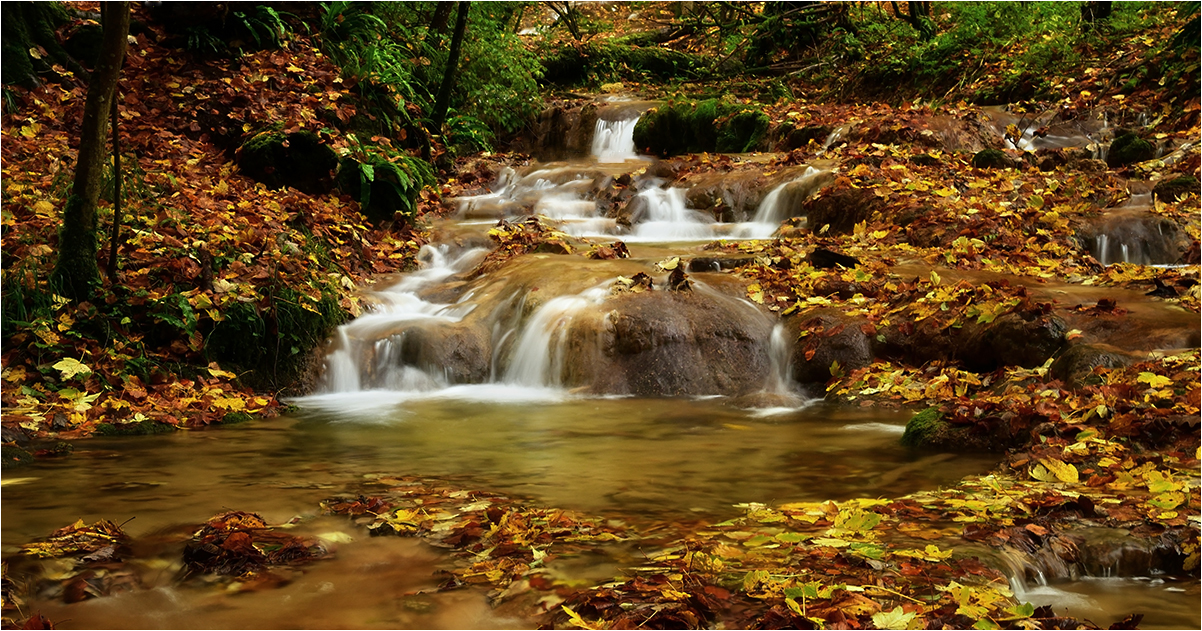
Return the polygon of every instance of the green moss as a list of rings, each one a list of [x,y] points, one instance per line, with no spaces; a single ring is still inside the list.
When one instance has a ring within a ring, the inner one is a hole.
[[[12,445],[4,445],[0,447],[0,468],[5,470],[27,465],[33,462],[34,459],[32,454],[22,448]]]
[[[905,430],[901,440],[902,444],[909,447],[925,447],[944,444],[948,433],[953,430],[949,424],[942,420],[942,412],[936,407],[930,407],[916,414],[907,422]]]
[[[636,125],[634,136],[635,146],[650,153],[666,156],[688,153],[713,152],[746,152],[763,148],[769,125],[769,118],[757,108],[715,99],[708,99],[700,102],[672,101],[645,114]]]
[[[565,46],[549,52],[543,59],[543,80],[548,83],[571,86],[643,79],[661,82],[676,79],[696,79],[708,73],[708,61],[703,57],[669,49],[652,46],[633,46],[626,44],[588,42],[582,45]]]
[[[311,131],[303,131],[285,134],[274,127],[254,135],[242,145],[238,157],[239,169],[248,176],[272,188],[292,187],[309,194],[323,194],[333,187],[333,174],[338,166],[338,155],[330,148],[322,143],[319,137]]]
[[[1198,179],[1192,176],[1181,176],[1168,180],[1163,180],[1157,183],[1153,190],[1154,194],[1160,199],[1165,202],[1172,202],[1189,193],[1196,193],[1199,191],[1200,183]]]
[[[1003,151],[996,149],[986,149],[979,152],[973,156],[971,163],[974,168],[987,169],[1009,168],[1012,164],[1011,160]]]
[[[243,412],[229,412],[223,416],[222,421],[223,424],[228,425],[239,424],[248,422],[254,419],[253,415]]]
[[[1107,164],[1112,167],[1124,166],[1152,159],[1155,155],[1155,147],[1148,141],[1138,137],[1134,133],[1126,132],[1117,136],[1110,146],[1107,156]]]
[[[135,423],[101,423],[96,426],[94,434],[98,436],[132,436],[165,434],[175,431],[176,427],[169,424],[150,421],[143,421]]]

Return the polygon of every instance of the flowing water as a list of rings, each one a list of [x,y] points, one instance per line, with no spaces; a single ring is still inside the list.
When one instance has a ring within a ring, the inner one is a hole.
[[[687,207],[684,191],[648,176],[642,179],[640,215],[624,225],[601,212],[594,196],[600,180],[643,170],[648,163],[634,155],[630,121],[599,121],[592,160],[503,172],[491,193],[463,200],[458,226],[482,232],[498,219],[538,211],[573,234],[631,241],[634,258],[614,262],[539,254],[474,279],[468,276],[486,250],[446,243],[427,246],[421,254],[423,269],[366,294],[371,311],[339,329],[330,344],[318,392],[294,401],[300,411],[249,425],[139,438],[100,438],[80,443],[71,459],[41,460],[4,479],[3,546],[8,559],[18,546],[75,521],[113,520],[139,541],[141,590],[65,606],[47,591],[26,604],[66,628],[334,628],[523,628],[532,622],[490,607],[482,589],[438,592],[435,571],[450,563],[444,553],[415,539],[371,538],[344,519],[319,516],[318,502],[382,474],[431,476],[529,499],[533,503],[619,518],[725,519],[742,513],[734,504],[895,496],[944,485],[994,466],[994,455],[916,453],[898,445],[907,411],[839,406],[805,399],[790,379],[789,348],[783,327],[746,300],[725,274],[692,273],[692,294],[661,299],[668,272],[654,265],[667,255],[692,256],[711,238],[768,238],[785,217],[779,209],[783,197],[811,194],[816,168],[774,188],[748,221],[726,225]],[[294,532],[329,539],[334,555],[294,574],[282,588],[236,593],[203,585],[176,583],[182,530],[227,509],[258,512],[270,523],[296,522]],[[1104,625],[1133,610],[1150,614],[1144,626],[1197,626],[1197,596],[1169,591],[1174,585],[1131,577],[1032,585],[1026,592],[1033,600],[1049,588],[1079,594],[1080,614]],[[654,321],[676,318],[649,338],[674,352],[693,352],[681,365],[654,354],[651,368],[607,360],[615,343],[640,304],[614,285],[641,272],[654,280],[646,305],[668,304]],[[620,573],[620,566],[602,558],[566,560],[559,571],[583,581],[602,581]],[[736,352],[748,356],[736,371],[725,367]],[[693,317],[711,318],[710,328],[689,325]],[[698,371],[674,381],[676,371]],[[711,378],[719,370],[743,373]],[[634,396],[649,391],[675,396]],[[15,560],[14,573],[30,562]]]

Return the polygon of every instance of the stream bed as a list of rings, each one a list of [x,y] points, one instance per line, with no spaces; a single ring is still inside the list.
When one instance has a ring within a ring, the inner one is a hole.
[[[614,518],[701,519],[718,521],[740,514],[739,502],[771,503],[893,496],[953,483],[964,476],[990,470],[997,460],[989,455],[917,453],[897,445],[907,414],[901,411],[816,404],[774,414],[734,407],[722,399],[562,398],[558,401],[483,404],[478,400],[439,398],[376,406],[371,414],[346,395],[296,414],[242,426],[137,438],[99,438],[79,444],[72,458],[38,462],[4,481],[3,539],[7,558],[16,547],[79,519],[121,522],[148,561],[140,572],[144,589],[69,605],[49,598],[26,603],[64,628],[528,628],[532,622],[491,607],[482,588],[438,592],[436,570],[450,563],[444,552],[413,538],[372,537],[343,518],[321,516],[318,503],[378,475],[418,475],[453,479],[464,487],[496,490],[534,503]],[[330,537],[334,555],[294,573],[283,588],[236,592],[196,583],[177,585],[179,551],[187,529],[226,509],[257,512],[273,525],[295,520],[294,534]],[[1031,602],[1071,605],[1074,613],[1104,625],[1132,612],[1146,613],[1144,628],[1197,626],[1197,594],[1155,577],[1139,579],[1091,579],[1029,588]],[[561,570],[579,581],[602,582],[621,573],[613,562],[584,559]]]

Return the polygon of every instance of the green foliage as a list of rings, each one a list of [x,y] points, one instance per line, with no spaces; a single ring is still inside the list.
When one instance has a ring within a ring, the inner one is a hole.
[[[232,11],[228,19],[191,25],[183,29],[186,49],[196,53],[226,56],[240,56],[245,50],[279,49],[284,44],[289,29],[277,11],[269,6],[261,4],[251,4],[247,11]]]
[[[341,160],[338,177],[339,188],[359,201],[362,212],[372,221],[379,222],[392,220],[398,211],[409,221],[416,215],[416,198],[422,188],[435,182],[434,171],[428,162],[393,150],[387,147],[362,143],[352,134],[347,137],[351,142],[351,149]]]
[[[634,130],[634,141],[637,147],[654,154],[665,155],[705,152],[745,152],[759,149],[769,128],[769,118],[759,108],[715,99],[709,99],[700,102],[672,101],[641,116]]]
[[[1112,167],[1123,166],[1152,159],[1155,155],[1155,147],[1149,142],[1130,132],[1123,132],[1118,134],[1110,147],[1107,157],[1107,164]]]
[[[444,34],[430,32],[430,16],[436,3],[378,3],[334,2],[323,5],[322,35],[326,52],[340,65],[345,76],[354,80],[372,115],[392,123],[390,131],[416,128],[429,116],[448,53]],[[538,60],[513,32],[512,23],[522,2],[492,2],[475,5],[470,16],[451,106],[464,119],[452,123],[450,132],[458,134],[457,144],[485,146],[491,134],[484,134],[477,123],[487,127],[494,133],[517,131],[538,112],[540,101],[537,80],[542,71]]]
[[[546,82],[559,85],[575,85],[596,86],[606,83],[625,80],[666,81],[700,78],[709,75],[709,62],[705,58],[687,53],[659,47],[635,47],[611,43],[598,43],[590,42],[576,46],[567,46],[545,53],[543,63],[543,77]]]

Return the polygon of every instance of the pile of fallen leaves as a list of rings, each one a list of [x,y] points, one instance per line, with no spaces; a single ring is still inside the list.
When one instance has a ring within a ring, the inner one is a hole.
[[[274,411],[279,405],[273,394],[244,387],[235,373],[263,367],[217,365],[214,347],[251,345],[278,367],[307,351],[308,337],[324,335],[320,329],[361,310],[353,289],[375,275],[410,268],[423,237],[367,225],[354,200],[339,195],[310,196],[292,189],[270,190],[240,174],[231,159],[241,141],[265,128],[314,132],[334,150],[345,151],[353,139],[330,128],[356,115],[350,87],[306,35],[292,33],[283,50],[250,52],[234,59],[215,60],[160,45],[169,38],[153,23],[132,38],[118,90],[124,198],[118,269],[92,300],[74,305],[54,294],[46,282],[55,261],[60,215],[73,175],[85,85],[61,70],[67,81],[6,92],[16,104],[3,115],[3,212],[0,216],[6,327],[3,360],[5,420],[33,433],[77,437],[95,432],[102,422],[128,432],[143,424],[189,427]],[[111,200],[103,199],[98,213],[101,268],[112,246],[107,237],[113,217]],[[257,374],[254,383],[260,388],[276,379],[270,374]]]

